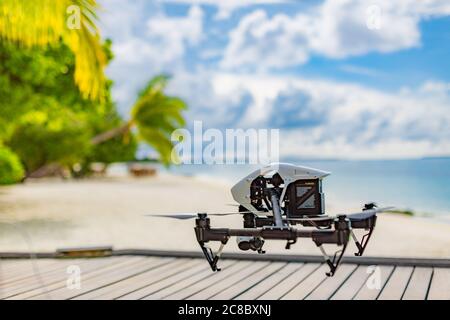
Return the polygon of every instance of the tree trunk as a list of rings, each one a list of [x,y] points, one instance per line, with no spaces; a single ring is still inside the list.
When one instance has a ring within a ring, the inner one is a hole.
[[[107,141],[113,138],[124,134],[130,130],[132,125],[132,121],[130,121],[121,126],[102,133],[98,135],[91,139],[91,145],[97,145]],[[40,178],[48,176],[59,176],[64,177],[62,166],[56,163],[49,163],[32,172],[32,173],[28,174],[26,178]]]
[[[60,165],[56,163],[49,163],[32,172],[25,177],[28,178],[40,178],[52,176],[64,177],[64,170],[61,165]]]
[[[121,126],[99,134],[90,140],[93,145],[97,145],[116,137],[124,134],[130,130],[132,123],[128,122]]]

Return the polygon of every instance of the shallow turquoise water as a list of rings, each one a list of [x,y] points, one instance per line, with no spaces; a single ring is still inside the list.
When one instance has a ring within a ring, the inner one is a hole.
[[[450,159],[444,159],[401,160],[345,161],[307,161],[301,160],[288,162],[300,165],[304,165],[332,172],[330,176],[325,178],[324,185],[326,196],[330,201],[348,205],[348,207],[355,207],[372,200],[382,205],[392,205],[400,209],[410,209],[420,214],[445,215],[450,217]],[[185,165],[171,168],[171,172],[181,174],[214,177],[234,183],[252,171],[256,167],[245,165]]]

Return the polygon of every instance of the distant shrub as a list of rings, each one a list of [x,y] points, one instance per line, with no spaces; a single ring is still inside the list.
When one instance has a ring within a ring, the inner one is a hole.
[[[17,155],[5,147],[0,146],[0,185],[4,185],[11,184],[18,182],[24,177],[24,170],[22,165]]]
[[[408,216],[415,216],[415,213],[413,211],[409,210],[404,210],[395,209],[387,211],[390,213],[400,214]]]
[[[18,120],[8,144],[12,151],[18,155],[24,164],[27,173],[31,173],[45,165],[55,163],[65,167],[69,167],[81,161],[88,151],[89,147],[89,132],[81,114],[76,113],[56,106],[52,112],[34,111],[29,112],[24,115]]]

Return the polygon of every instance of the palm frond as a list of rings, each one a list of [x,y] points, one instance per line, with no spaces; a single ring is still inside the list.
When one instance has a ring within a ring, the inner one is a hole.
[[[161,74],[154,77],[148,82],[146,87],[140,92],[139,97],[140,98],[147,97],[145,96],[150,96],[152,92],[154,93],[163,92],[165,89],[170,79],[170,75],[165,74]]]
[[[172,150],[173,146],[169,136],[166,135],[156,128],[148,127],[139,127],[139,134],[140,138],[147,142],[147,143],[157,151],[160,156],[160,160],[163,164],[168,165],[172,162]]]
[[[183,116],[183,111],[187,109],[185,102],[179,98],[175,97],[167,96],[164,92],[169,77],[163,74],[152,79],[141,93],[137,101],[132,109],[132,122],[137,126],[140,137],[157,151],[160,155],[162,162],[167,165],[171,162],[172,150],[173,145],[170,139],[173,131],[185,125],[185,120]]]
[[[96,12],[98,6],[96,0],[7,0],[0,0],[0,39],[21,44],[25,46],[45,45],[57,43],[62,40],[73,52],[76,60],[75,81],[84,96],[93,99],[103,99],[105,92],[105,83],[104,68],[107,62],[107,58],[101,44],[99,32],[96,26],[97,19]],[[80,7],[81,17],[80,29],[70,29],[67,24],[68,18],[67,8],[74,5]]]

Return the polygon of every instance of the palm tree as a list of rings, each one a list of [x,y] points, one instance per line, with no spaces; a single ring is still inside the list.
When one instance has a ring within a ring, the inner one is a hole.
[[[122,135],[126,136],[135,128],[137,129],[138,137],[151,146],[159,153],[161,162],[167,165],[171,163],[172,144],[171,135],[174,130],[185,125],[185,120],[182,113],[187,107],[184,101],[177,97],[167,96],[164,91],[170,78],[166,75],[159,75],[150,80],[146,87],[141,92],[131,110],[131,118],[123,125],[119,127],[105,132],[98,135],[91,140],[92,144],[96,145],[118,136]]]
[[[105,78],[103,70],[107,62],[107,58],[102,46],[99,31],[96,25],[97,20],[96,11],[98,7],[97,0],[0,0],[0,40],[10,41],[24,46],[47,45],[62,42],[68,46],[74,54],[76,65],[74,77],[75,81],[81,92],[86,98],[97,99],[103,99],[105,92]],[[79,9],[80,17],[80,28],[69,28],[68,23],[71,8]]]

